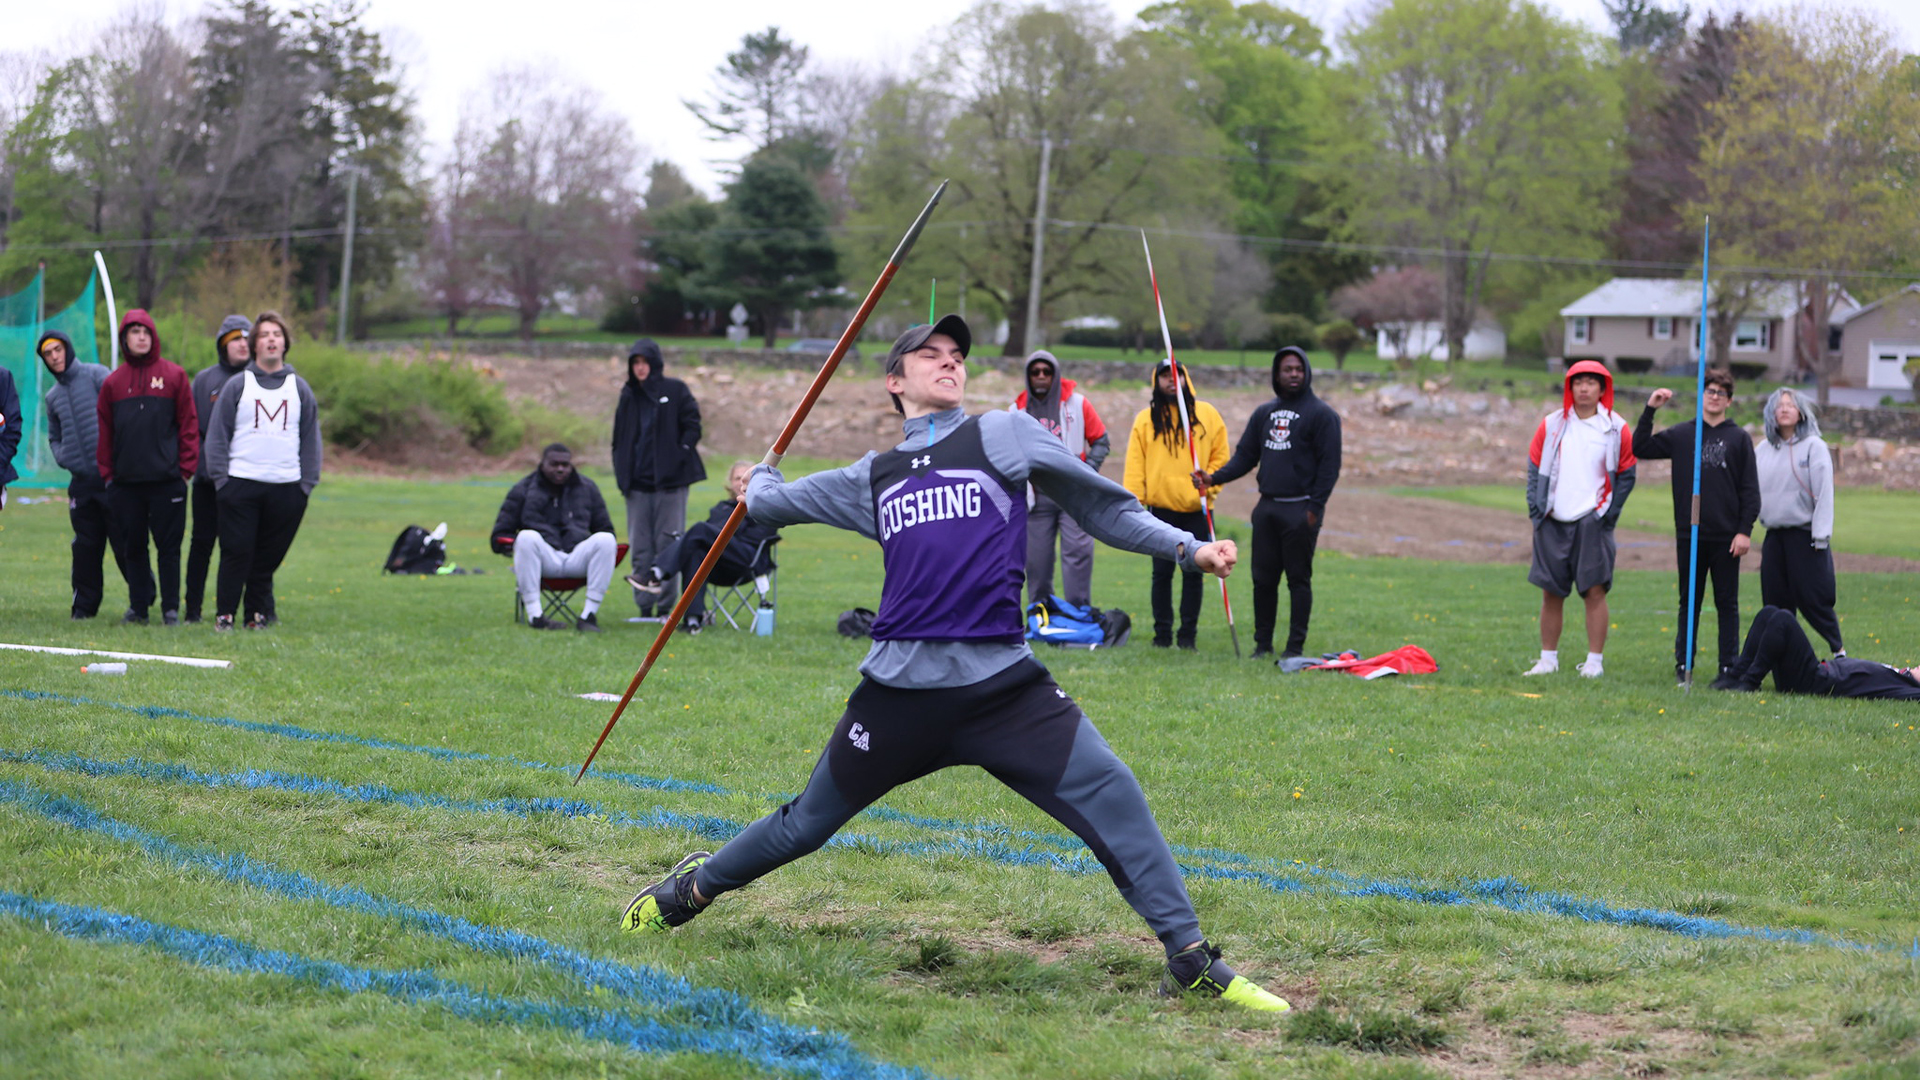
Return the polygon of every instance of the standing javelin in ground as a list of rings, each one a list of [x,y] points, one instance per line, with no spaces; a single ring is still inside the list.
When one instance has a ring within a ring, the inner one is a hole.
[[[1213,994],[1252,1010],[1285,1011],[1288,1004],[1229,968],[1205,939],[1177,867],[1133,774],[1033,655],[1024,640],[1020,601],[1025,559],[1025,486],[1031,481],[1098,538],[1115,547],[1174,560],[1184,569],[1227,575],[1238,557],[1232,540],[1208,544],[1153,518],[1127,490],[1095,473],[1027,413],[996,411],[970,418],[962,410],[971,330],[957,315],[903,333],[887,355],[886,386],[905,419],[903,440],[895,449],[789,483],[771,466],[756,467],[745,498],[754,521],[772,528],[820,521],[879,540],[886,576],[863,676],[801,795],[748,827],[714,854],[694,852],[628,904],[623,930],[660,932],[687,922],[716,898],[819,848],[849,819],[895,787],[951,765],[978,765],[1079,835],[1106,868],[1125,899],[1150,925],[1169,954],[1167,988]]]

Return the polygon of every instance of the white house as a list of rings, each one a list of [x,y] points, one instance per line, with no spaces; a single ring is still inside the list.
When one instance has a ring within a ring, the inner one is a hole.
[[[1427,357],[1445,361],[1448,357],[1443,324],[1437,321],[1421,321],[1409,323],[1383,324],[1376,330],[1378,355],[1384,360],[1415,359]],[[1503,360],[1507,351],[1507,339],[1503,328],[1489,316],[1483,315],[1471,328],[1462,345],[1466,360]],[[1396,349],[1390,331],[1404,328],[1403,345]]]

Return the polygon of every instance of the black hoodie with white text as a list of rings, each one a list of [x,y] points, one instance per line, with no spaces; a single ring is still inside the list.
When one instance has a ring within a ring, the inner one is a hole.
[[[1230,460],[1208,477],[1214,486],[1231,482],[1258,466],[1257,483],[1261,496],[1281,501],[1306,501],[1319,519],[1324,520],[1324,510],[1341,473],[1342,431],[1339,415],[1312,391],[1312,368],[1304,352],[1291,346],[1277,351],[1272,362],[1272,382],[1277,396],[1254,410]],[[1298,392],[1289,395],[1282,390],[1279,379],[1280,361],[1288,355],[1298,356],[1307,374]]]

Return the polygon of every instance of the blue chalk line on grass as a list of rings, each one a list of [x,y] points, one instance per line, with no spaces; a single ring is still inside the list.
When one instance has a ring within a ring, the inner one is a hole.
[[[814,1052],[815,1034],[802,1032],[801,1041],[784,1049],[763,1046],[741,1047],[740,1032],[677,1026],[615,1010],[576,1006],[550,1000],[496,995],[425,971],[359,967],[256,946],[230,937],[157,923],[131,915],[49,901],[10,891],[0,891],[0,913],[73,939],[138,946],[162,952],[198,966],[244,974],[272,974],[330,990],[379,993],[404,1002],[437,1006],[468,1020],[544,1027],[650,1054],[691,1053],[737,1055],[762,1068],[830,1078],[919,1077],[921,1072],[860,1060],[846,1053],[829,1057]]]
[[[1652,929],[1693,938],[1746,939],[1817,945],[1854,950],[1878,948],[1807,930],[1751,927],[1655,909],[1624,908],[1593,899],[1531,889],[1509,878],[1486,879],[1454,889],[1401,880],[1365,879],[1302,864],[1268,871],[1246,856],[1222,852],[1231,857],[1224,862],[1179,862],[1184,874],[1217,880],[1247,882],[1281,893],[1317,893],[1356,898],[1382,897],[1443,906],[1487,905],[1523,913],[1551,913],[1590,922]],[[745,824],[718,816],[681,814],[656,807],[643,815],[605,811],[595,803],[574,799],[459,800],[436,794],[400,791],[381,785],[346,785],[322,778],[263,770],[211,775],[176,765],[129,760],[107,762],[56,751],[17,751],[0,748],[0,760],[40,766],[49,770],[100,776],[132,776],[219,788],[270,788],[377,803],[460,812],[487,812],[526,816],[549,813],[570,817],[598,816],[623,827],[678,829],[717,841],[731,839]],[[1081,874],[1106,873],[1086,849],[1041,851],[986,837],[960,837],[928,842],[899,841],[852,833],[839,833],[826,846],[924,858],[953,855],[978,857],[1007,865],[1040,866]],[[1324,879],[1333,884],[1319,886],[1289,876],[1288,872]]]
[[[861,1056],[842,1035],[793,1027],[758,1012],[746,999],[727,991],[695,987],[679,976],[593,957],[563,945],[517,931],[482,925],[438,911],[412,906],[353,887],[329,885],[298,872],[283,870],[244,855],[196,850],[103,814],[75,799],[39,790],[28,784],[0,778],[0,801],[66,826],[135,845],[152,858],[285,897],[386,918],[475,951],[538,963],[571,978],[589,990],[602,988],[630,1000],[685,1013],[727,1036],[713,1035],[705,1051],[736,1054],[758,1064],[827,1077],[921,1076],[918,1071],[878,1065]]]

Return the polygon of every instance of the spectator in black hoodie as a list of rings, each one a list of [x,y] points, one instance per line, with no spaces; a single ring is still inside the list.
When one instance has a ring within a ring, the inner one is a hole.
[[[0,510],[5,508],[5,487],[18,477],[12,464],[23,432],[20,414],[20,400],[11,371],[0,366]]]
[[[207,475],[207,455],[203,454],[191,484],[190,505],[191,529],[186,562],[184,621],[190,624],[201,621],[205,585],[218,533],[217,487]],[[226,316],[216,336],[216,363],[196,374],[191,385],[199,423],[199,434],[204,448],[215,403],[227,382],[246,367],[251,358],[249,339],[253,322],[238,314]]]
[[[1313,604],[1311,579],[1318,534],[1325,521],[1325,506],[1339,478],[1342,448],[1340,416],[1313,393],[1311,367],[1303,350],[1290,346],[1276,351],[1271,369],[1276,398],[1255,409],[1231,459],[1217,471],[1195,476],[1197,486],[1221,485],[1241,477],[1258,465],[1257,481],[1260,499],[1252,514],[1252,579],[1254,591],[1255,637],[1254,659],[1272,656],[1279,585],[1282,575],[1286,576],[1291,600],[1290,627],[1281,659],[1302,655]]]
[[[1687,648],[1690,631],[1696,632],[1707,582],[1711,577],[1718,622],[1717,675],[1730,668],[1739,650],[1738,578],[1742,556],[1751,548],[1751,531],[1761,509],[1753,440],[1744,429],[1727,418],[1735,383],[1726,369],[1708,369],[1702,415],[1698,572],[1691,575],[1694,422],[1688,421],[1654,432],[1654,413],[1674,398],[1671,389],[1657,388],[1650,395],[1633,435],[1633,456],[1645,460],[1671,459],[1673,504],[1680,611],[1676,616],[1675,675],[1684,684],[1695,657]],[[1694,583],[1692,602],[1693,626],[1687,624],[1689,577]]]
[[[72,619],[94,618],[104,597],[103,557],[111,544],[118,564],[119,548],[98,463],[99,417],[97,406],[100,390],[109,373],[102,364],[78,362],[70,337],[60,331],[47,331],[38,343],[38,353],[55,382],[45,393],[49,443],[57,464],[70,472],[69,510],[74,536],[72,543]]]
[[[697,447],[702,431],[699,407],[683,381],[665,377],[661,349],[650,339],[640,339],[629,349],[628,378],[623,386],[614,421],[611,456],[617,486],[625,498],[632,569],[639,574],[652,567],[667,547],[686,527],[688,488],[707,477]],[[634,591],[635,600],[642,616],[670,613],[678,594],[670,586],[657,594]]]
[[[121,569],[129,585],[130,601],[122,623],[146,624],[157,593],[166,626],[179,623],[180,547],[185,528],[187,481],[196,471],[200,447],[197,416],[187,376],[179,366],[164,359],[154,322],[145,310],[133,308],[124,315],[118,333],[124,363],[105,378],[97,405],[99,430],[98,469],[106,484],[114,528],[120,533]],[[158,572],[158,582],[148,560],[147,537],[152,535]]]

